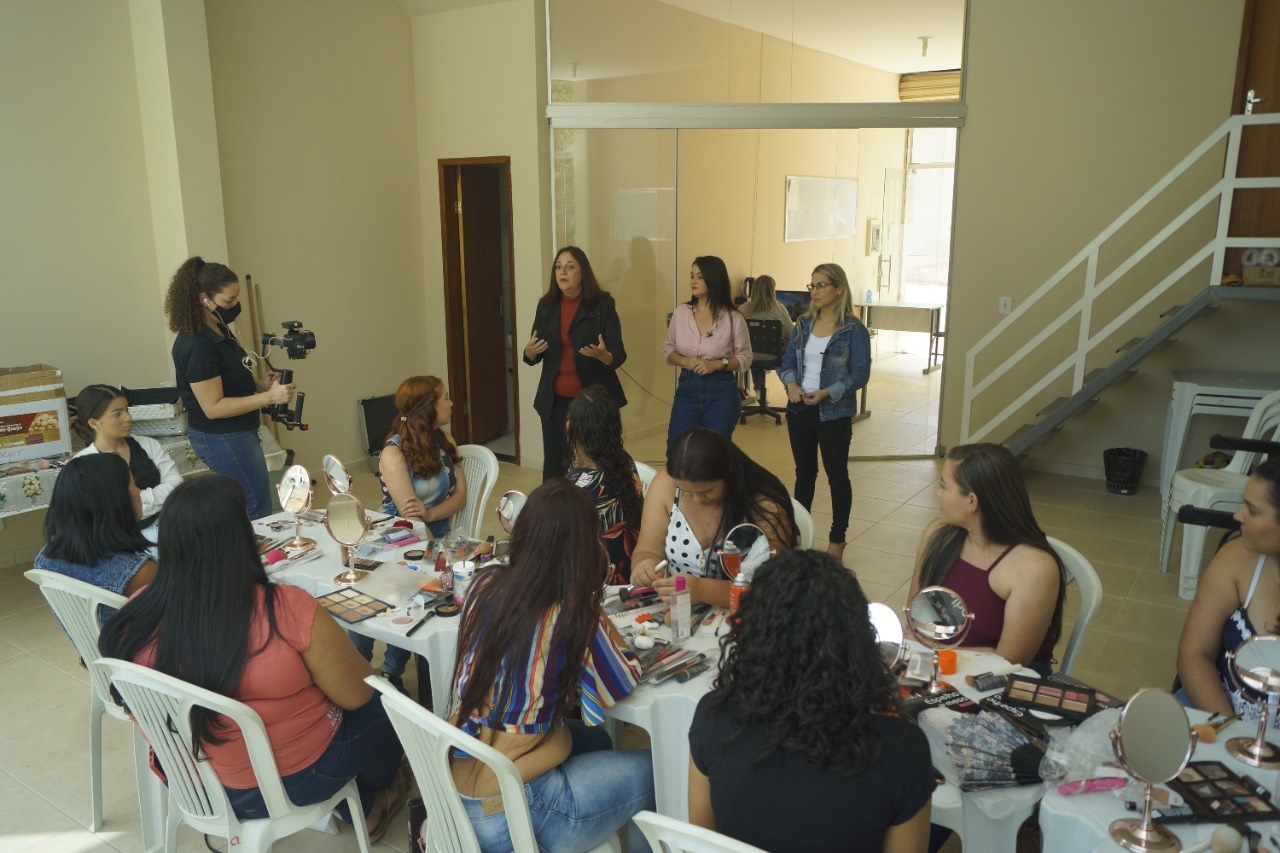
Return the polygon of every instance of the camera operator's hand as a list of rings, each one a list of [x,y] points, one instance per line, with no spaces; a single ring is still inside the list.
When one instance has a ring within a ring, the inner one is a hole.
[[[292,384],[286,384],[271,382],[265,392],[267,398],[268,404],[272,405],[289,403],[292,399],[295,386]]]
[[[533,332],[529,341],[524,348],[525,359],[531,361],[546,351],[549,345],[546,341],[540,339],[536,331]]]

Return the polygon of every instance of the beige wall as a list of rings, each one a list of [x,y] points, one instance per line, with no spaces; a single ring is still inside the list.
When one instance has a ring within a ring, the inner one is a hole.
[[[1016,306],[1212,131],[1229,113],[1243,0],[1212,4],[1182,4],[1175,16],[1154,0],[1121,4],[1097,0],[1058,6],[999,0],[972,3],[966,64],[968,117],[959,137],[955,227],[941,442],[950,446],[959,442],[965,352],[1000,319],[996,312],[998,296],[1012,296]],[[1178,367],[1242,367],[1258,363],[1254,352],[1265,325],[1246,311],[1232,310],[1183,334],[1176,349],[1146,362],[1138,379],[1103,396],[1101,404],[1032,456],[1033,466],[1101,477],[1101,449],[1119,444],[1151,451],[1146,479],[1154,481],[1169,389],[1169,370]],[[1007,401],[1026,388],[1026,380],[1002,383]],[[1153,327],[1160,310],[1184,300],[1172,298],[1149,311],[1146,324]],[[1193,290],[1209,284],[1204,275],[1182,289]],[[1133,301],[1135,294],[1117,292],[1114,302]],[[997,442],[1014,428],[991,435]]]
[[[413,18],[413,29],[419,146],[419,186],[421,209],[421,249],[425,271],[428,317],[417,332],[427,347],[427,361],[432,373],[446,376],[438,167],[439,159],[497,156],[510,157],[516,300],[514,324],[521,345],[532,323],[535,304],[545,288],[551,262],[548,233],[550,202],[548,136],[545,118],[546,86],[542,5],[540,0],[514,0]],[[537,384],[536,368],[521,367],[517,375],[521,459],[526,466],[541,466],[541,428],[532,406]]]
[[[280,321],[299,320],[316,333],[318,346],[306,360],[291,363],[277,354],[274,365],[293,367],[299,389],[308,393],[303,419],[312,424],[309,432],[281,433],[281,444],[297,451],[297,462],[317,470],[323,453],[354,461],[365,457],[357,400],[393,392],[403,377],[440,370],[429,354],[429,306],[422,265],[412,21],[395,0],[369,0],[356,4],[341,0],[218,0],[206,4],[230,264],[240,275],[250,274],[263,293],[266,328],[280,332]]]

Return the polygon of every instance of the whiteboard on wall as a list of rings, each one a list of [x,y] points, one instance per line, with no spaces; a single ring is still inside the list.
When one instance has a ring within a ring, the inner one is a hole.
[[[857,179],[787,176],[785,192],[785,242],[825,240],[854,237],[856,233],[857,213]]]

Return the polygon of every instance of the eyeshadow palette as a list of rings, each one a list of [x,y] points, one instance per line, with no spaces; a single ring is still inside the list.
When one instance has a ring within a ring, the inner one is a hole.
[[[376,615],[390,609],[388,604],[354,588],[344,588],[322,596],[317,599],[332,616],[347,623],[355,623]]]
[[[1280,812],[1270,800],[1269,792],[1247,777],[1240,777],[1223,763],[1215,761],[1190,762],[1169,786],[1185,798],[1188,814],[1165,809],[1156,820],[1163,823],[1186,822],[1213,822],[1264,821],[1280,819]]]
[[[1061,685],[1022,676],[1011,676],[1001,699],[1008,704],[1048,714],[1075,722],[1081,721],[1097,710],[1095,691],[1091,688]]]

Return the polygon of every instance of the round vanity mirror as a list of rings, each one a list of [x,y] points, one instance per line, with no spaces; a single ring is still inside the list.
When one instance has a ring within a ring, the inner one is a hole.
[[[725,577],[733,580],[741,571],[749,582],[758,568],[773,555],[766,535],[762,529],[752,523],[742,523],[730,529],[719,552]]]
[[[919,591],[906,609],[908,624],[912,632],[920,641],[933,648],[958,644],[968,632],[974,618],[961,596],[946,587],[932,586]]]
[[[1173,853],[1181,849],[1180,839],[1167,828],[1153,823],[1151,815],[1153,785],[1166,783],[1180,774],[1191,757],[1197,740],[1182,706],[1170,692],[1154,689],[1143,689],[1133,696],[1122,711],[1119,724],[1111,734],[1112,745],[1117,758],[1128,773],[1145,784],[1143,817],[1119,819],[1110,824],[1109,831],[1113,840],[1128,850]]]
[[[1234,650],[1226,653],[1230,673],[1246,699],[1256,699],[1258,704],[1258,729],[1254,738],[1236,737],[1228,740],[1226,746],[1228,753],[1249,765],[1271,769],[1280,768],[1280,749],[1266,740],[1267,724],[1276,714],[1280,699],[1280,636],[1268,635],[1256,635],[1246,640]]]
[[[938,661],[938,649],[961,643],[971,627],[974,617],[961,596],[952,590],[938,586],[930,586],[920,590],[904,610],[907,617],[907,626],[915,637],[933,650],[930,681],[925,690],[933,694],[944,692],[948,687],[940,681],[940,669]]]
[[[310,509],[312,498],[312,487],[310,475],[305,466],[295,465],[286,470],[277,486],[277,493],[282,510],[295,515],[295,537],[284,546],[289,550],[304,550],[312,548],[316,545],[315,540],[307,537],[302,537],[300,533],[301,520],[300,515]]]
[[[351,586],[367,576],[368,572],[356,570],[354,560],[354,549],[370,527],[361,502],[351,494],[337,494],[329,501],[325,525],[332,538],[344,547],[344,565],[348,566],[348,570],[336,576],[333,581],[340,586]]]
[[[877,640],[883,660],[888,668],[893,672],[899,667],[908,651],[904,639],[904,631],[897,614],[890,606],[877,602],[873,602],[868,604],[868,616]]]
[[[351,490],[352,478],[350,473],[339,459],[332,455],[325,455],[322,460],[322,465],[327,486],[333,495],[346,494]]]
[[[496,511],[500,524],[505,532],[510,533],[527,499],[525,494],[516,490],[508,490],[501,495],[497,504]]]

